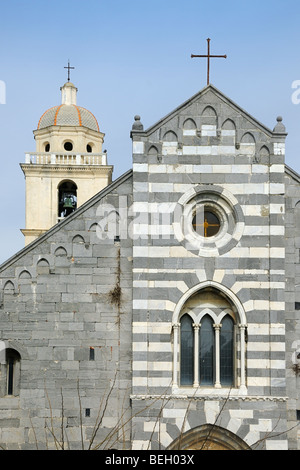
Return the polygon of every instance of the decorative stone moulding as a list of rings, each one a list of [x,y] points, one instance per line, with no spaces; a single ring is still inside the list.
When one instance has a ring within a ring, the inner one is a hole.
[[[199,185],[191,189],[182,196],[178,202],[175,210],[173,227],[175,236],[180,243],[189,251],[196,255],[205,257],[218,256],[228,252],[236,246],[242,236],[244,228],[244,216],[241,208],[236,198],[226,189],[213,185]],[[208,211],[215,215],[219,222],[219,227],[216,233],[211,236],[200,235],[193,226],[193,221],[196,214],[202,211]]]

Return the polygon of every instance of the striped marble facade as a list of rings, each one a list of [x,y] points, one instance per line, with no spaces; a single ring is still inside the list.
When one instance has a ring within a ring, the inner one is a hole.
[[[213,402],[217,410],[228,393],[231,398],[227,403],[226,412],[235,423],[236,431],[251,445],[265,434],[271,433],[278,419],[282,425],[286,417],[278,403],[285,402],[285,305],[284,178],[285,130],[280,117],[274,131],[267,129],[210,85],[146,131],[140,126],[133,129],[133,196],[135,213],[133,251],[133,364],[132,393],[133,407],[157,397],[167,397],[167,406],[163,408],[160,431],[167,446],[174,440],[174,424],[179,434],[189,398],[193,409],[199,408],[199,415],[193,413],[193,423],[199,425],[212,421],[204,417],[203,409]],[[239,359],[237,384],[230,390],[222,388],[191,388],[181,387],[178,378],[180,352],[178,322],[186,301],[193,295],[211,287],[229,300],[237,312],[237,327],[240,328],[238,354]],[[235,226],[214,243],[199,243],[183,229],[186,208],[197,198],[201,200],[224,201],[224,211],[231,212]],[[150,431],[156,429],[139,416],[136,420],[136,447],[147,446]],[[272,404],[272,417],[265,417],[260,403],[265,400]],[[281,436],[280,446],[286,447],[285,436]],[[237,412],[239,417],[239,426],[235,418]],[[274,446],[269,439],[268,447]],[[251,418],[255,426],[250,426]],[[168,432],[168,424],[173,430]]]

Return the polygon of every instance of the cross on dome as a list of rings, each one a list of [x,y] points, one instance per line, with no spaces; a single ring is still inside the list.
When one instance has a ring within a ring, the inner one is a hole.
[[[70,65],[70,61],[68,59],[68,66],[67,66],[63,68],[68,69],[68,83],[70,80],[70,71],[71,69],[75,69],[75,67],[71,67]]]

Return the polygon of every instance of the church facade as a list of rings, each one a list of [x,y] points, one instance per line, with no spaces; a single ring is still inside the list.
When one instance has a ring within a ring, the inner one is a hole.
[[[299,373],[300,368],[299,283],[300,176],[285,165],[285,141],[287,134],[280,116],[273,130],[268,129],[213,86],[209,85],[147,130],[137,115],[131,130],[133,167],[112,183],[107,160],[85,160],[85,150],[93,157],[93,138],[102,144],[104,135],[97,129],[89,129],[90,121],[62,121],[59,129],[57,107],[42,132],[37,132],[39,161],[30,162],[52,178],[55,165],[60,167],[55,173],[56,202],[50,207],[70,208],[70,197],[79,199],[79,180],[85,168],[97,180],[99,173],[107,178],[106,186],[62,216],[41,233],[31,232],[37,237],[0,267],[1,307],[0,445],[5,448],[29,449],[80,448],[153,450],[162,449],[254,449],[299,449],[300,440],[297,424],[300,418]],[[75,139],[72,160],[68,151],[60,149],[74,126],[88,137],[77,152]],[[53,156],[41,162],[40,153],[44,150],[44,159],[51,153],[45,134],[53,136]],[[70,100],[65,106],[78,106]],[[65,192],[58,190],[66,182]],[[60,153],[67,156],[57,161]]]

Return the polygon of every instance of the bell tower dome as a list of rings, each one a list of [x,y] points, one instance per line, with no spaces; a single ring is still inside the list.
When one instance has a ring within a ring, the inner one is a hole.
[[[77,88],[69,80],[61,88],[61,104],[47,109],[42,115],[38,122],[37,129],[33,131],[36,147],[36,152],[25,153],[25,163],[20,165],[25,176],[26,192],[26,199],[25,216],[26,228],[21,230],[25,237],[26,245],[34,240],[64,218],[106,186],[111,183],[113,167],[108,165],[106,152],[101,151],[104,140],[104,134],[100,131],[98,121],[92,113],[83,107],[77,105]]]

